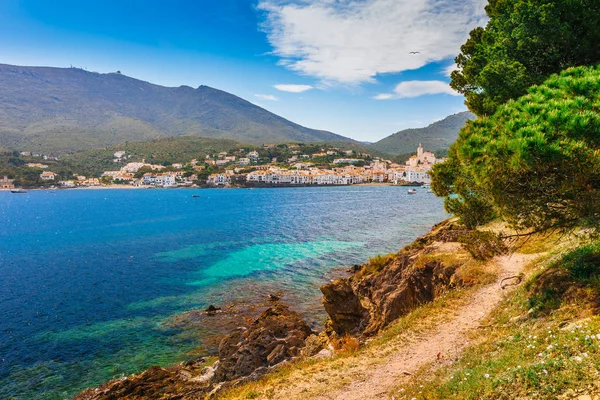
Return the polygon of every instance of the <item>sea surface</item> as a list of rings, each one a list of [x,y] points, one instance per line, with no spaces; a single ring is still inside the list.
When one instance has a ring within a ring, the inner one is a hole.
[[[85,388],[156,365],[173,365],[203,352],[203,334],[213,329],[210,320],[197,320],[193,330],[188,328],[186,313],[212,305],[223,306],[235,300],[263,298],[276,291],[283,291],[283,297],[318,329],[325,317],[320,302],[319,285],[343,273],[350,265],[363,263],[370,257],[396,251],[447,217],[440,200],[423,188],[412,196],[402,187],[309,187],[305,188],[247,189],[84,190],[30,191],[26,194],[0,193],[0,399],[66,399]]]

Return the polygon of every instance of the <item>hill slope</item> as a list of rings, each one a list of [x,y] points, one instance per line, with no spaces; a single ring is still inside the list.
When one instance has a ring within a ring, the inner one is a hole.
[[[99,149],[92,149],[72,154],[61,158],[76,171],[87,175],[98,176],[104,171],[119,169],[123,163],[116,164],[113,160],[115,151],[124,150],[130,156],[134,154],[134,158],[122,162],[139,161],[144,160],[149,163],[164,164],[162,163],[187,162],[195,158],[202,159],[207,155],[237,149],[248,145],[231,140],[184,136],[164,138],[141,142],[130,142]]]
[[[73,151],[103,147],[127,141],[141,141],[182,135],[234,140],[253,144],[289,142],[348,141],[353,140],[329,132],[309,129],[282,118],[234,95],[205,86],[195,89],[185,86],[175,88],[159,86],[122,75],[118,73],[100,74],[73,68],[25,67],[0,64],[0,143],[6,147],[48,152]]]
[[[434,151],[447,149],[458,137],[459,130],[463,127],[467,120],[474,119],[475,115],[469,112],[462,112],[447,117],[424,128],[410,129],[402,130],[371,145],[374,149],[396,155],[411,153],[415,151],[420,142],[426,150]]]

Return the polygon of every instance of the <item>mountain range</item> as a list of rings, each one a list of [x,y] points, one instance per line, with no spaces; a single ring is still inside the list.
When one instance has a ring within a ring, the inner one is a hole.
[[[420,142],[426,150],[434,151],[441,150],[446,150],[456,141],[460,130],[468,120],[475,119],[475,115],[467,111],[451,115],[424,128],[408,129],[400,131],[372,144],[371,147],[377,150],[393,155],[403,155],[415,152]]]
[[[412,154],[421,142],[426,150],[445,150],[456,140],[459,131],[466,121],[475,117],[471,112],[457,113],[423,128],[403,130],[372,144],[361,143],[346,137],[325,131],[306,128],[283,118],[232,94],[206,86],[195,89],[188,86],[166,87],[153,84],[123,75],[119,72],[103,74],[76,68],[30,67],[0,64],[0,148],[49,153],[67,153],[108,147],[128,142],[140,142],[172,137],[198,137],[257,145],[268,143],[309,142],[341,143],[361,151],[368,149],[374,155],[386,156]]]
[[[206,86],[201,86],[196,89],[187,86],[173,87],[163,87],[116,73],[102,74],[75,68],[29,67],[0,64],[0,146],[14,149],[49,152],[70,152],[94,148],[100,148],[128,141],[141,141],[174,136],[200,136],[208,138],[229,139],[251,144],[332,141],[357,143],[351,139],[330,132],[306,128],[287,120],[232,94]]]

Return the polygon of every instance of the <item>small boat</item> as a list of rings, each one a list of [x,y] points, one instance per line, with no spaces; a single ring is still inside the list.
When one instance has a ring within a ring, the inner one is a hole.
[[[21,188],[17,188],[19,189],[12,189],[10,190],[12,194],[13,193],[18,194],[27,193],[27,191]]]
[[[199,198],[201,196],[199,195],[194,195],[191,197],[195,198]]]
[[[407,193],[410,194],[416,194],[417,192],[417,190],[413,188],[409,189],[408,189]]]

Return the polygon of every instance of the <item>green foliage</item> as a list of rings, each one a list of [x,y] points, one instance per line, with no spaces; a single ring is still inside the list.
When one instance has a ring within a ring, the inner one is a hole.
[[[561,264],[563,268],[567,269],[574,280],[585,283],[586,284],[595,286],[598,291],[600,291],[600,282],[598,278],[600,277],[600,242],[596,242],[591,244],[581,247],[563,257]]]
[[[600,222],[600,69],[592,67],[571,68],[551,77],[542,85],[531,88],[529,94],[500,107],[495,115],[469,122],[460,133],[459,138],[451,150],[449,162],[433,169],[433,188],[438,195],[447,196],[446,207],[463,219],[468,212],[473,212],[473,201],[482,203],[476,207],[490,208],[518,229],[532,228],[537,231],[583,227],[598,230]]]
[[[473,229],[493,220],[496,216],[495,212],[491,203],[487,197],[486,192],[476,184],[476,181],[457,154],[457,144],[450,149],[447,162],[434,165],[430,173],[432,178],[432,182],[431,187],[433,192],[440,197],[445,197],[444,205],[447,212],[459,217],[461,223],[469,229]]]
[[[600,23],[600,3],[596,0],[491,0],[486,10],[490,20],[485,28],[479,27],[472,31],[468,40],[461,48],[461,53],[456,59],[459,70],[453,72],[451,86],[465,95],[468,108],[479,116],[492,115],[501,104],[525,94],[530,86],[542,83],[548,76],[573,66],[594,65],[600,61],[600,31],[597,27]]]
[[[67,165],[61,162],[44,160],[39,157],[34,157],[24,158],[17,152],[5,151],[7,152],[0,152],[0,177],[7,176],[13,180],[16,187],[38,187],[56,184],[61,179],[66,179],[72,177],[72,169]],[[42,163],[49,166],[48,170],[56,173],[58,176],[55,181],[43,181],[39,176],[45,169],[35,168],[31,168],[24,165],[28,162],[37,163]]]
[[[93,149],[66,156],[61,158],[80,174],[86,176],[99,177],[103,171],[118,169],[123,165],[113,162],[115,149]]]
[[[103,171],[119,169],[127,162],[145,161],[152,164],[169,165],[176,162],[187,162],[195,158],[202,159],[207,155],[247,147],[248,145],[229,140],[214,139],[198,137],[180,136],[140,142],[128,142],[105,149],[94,149],[76,153],[62,158],[67,163],[81,174],[92,176],[100,176]],[[126,159],[119,163],[114,163],[114,153],[119,150],[126,151]]]
[[[574,297],[582,297],[578,293],[582,290],[589,296],[596,298],[600,292],[600,242],[596,242],[576,248],[564,255],[547,270],[542,273],[533,281],[529,282],[526,287],[529,291],[528,302],[528,307],[536,317],[540,315],[546,315],[559,308]]]

